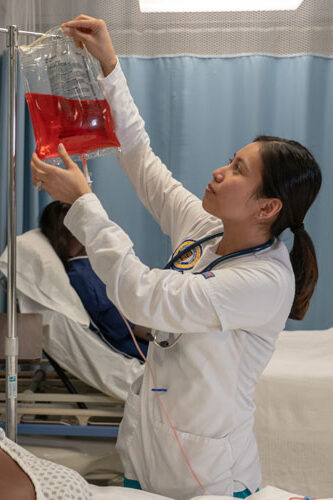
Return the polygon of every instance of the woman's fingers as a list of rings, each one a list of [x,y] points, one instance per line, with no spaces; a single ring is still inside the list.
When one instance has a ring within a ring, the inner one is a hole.
[[[75,162],[71,159],[65,147],[61,142],[58,147],[58,151],[59,155],[63,162],[67,170],[70,169],[77,168],[78,170],[78,167]]]
[[[76,40],[75,39],[75,43],[77,47],[83,49],[84,45],[83,42]]]
[[[82,20],[75,20],[67,22],[62,24],[62,28],[65,30],[70,30],[68,31],[75,29],[84,33],[88,33],[101,31],[105,25],[104,21],[96,19],[84,19]]]
[[[56,168],[41,161],[38,157],[36,153],[33,153],[31,161],[31,166],[33,177],[37,180],[41,180],[46,177],[48,172],[49,172],[49,168]]]
[[[62,28],[65,34],[74,38],[82,40],[86,40],[87,35],[91,35],[97,39],[108,35],[108,34],[105,22],[102,20],[90,18],[91,19],[75,20],[62,24]]]
[[[105,23],[102,19],[97,19],[82,15],[71,21],[62,24],[62,28],[65,34],[73,38],[78,47],[84,45],[91,54],[100,61],[104,75],[107,76],[114,68],[117,62],[116,54],[109,34]]]
[[[37,189],[45,189],[50,196],[55,199],[71,204],[78,198],[84,194],[92,192],[82,172],[76,164],[72,160],[68,154],[64,146],[61,144],[58,149],[59,155],[63,161],[66,168],[65,169],[50,165],[43,161],[34,153],[31,160],[31,166],[33,182]]]
[[[39,190],[43,189],[45,184],[47,184],[51,173],[53,168],[58,168],[47,164],[41,161],[35,153],[34,153],[31,160],[32,182],[38,191]]]

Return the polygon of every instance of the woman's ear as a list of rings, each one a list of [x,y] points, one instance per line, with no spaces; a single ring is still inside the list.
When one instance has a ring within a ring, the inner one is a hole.
[[[283,204],[281,200],[277,198],[261,198],[259,201],[259,212],[258,216],[261,222],[262,221],[267,221],[276,218],[282,208]]]

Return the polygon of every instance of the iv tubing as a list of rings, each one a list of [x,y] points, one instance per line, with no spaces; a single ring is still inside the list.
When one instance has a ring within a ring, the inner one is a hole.
[[[144,355],[137,342],[133,332],[128,322],[121,312],[119,312],[129,331],[132,337],[136,347],[141,356],[145,362],[148,368],[155,388],[154,392],[162,410],[173,432],[175,438],[182,454],[187,465],[194,479],[198,485],[204,495],[206,491],[192,467],[178,436],[176,429],[174,427],[165,407],[159,395],[159,393],[156,389],[157,386],[155,377],[150,364],[146,357]]]

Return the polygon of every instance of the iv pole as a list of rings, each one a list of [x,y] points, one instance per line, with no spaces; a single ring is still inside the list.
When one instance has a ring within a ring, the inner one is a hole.
[[[7,160],[8,164],[8,285],[7,314],[8,320],[7,325],[7,335],[5,343],[6,371],[6,433],[9,439],[17,441],[17,371],[18,349],[17,326],[16,299],[16,188],[16,109],[17,87],[17,40],[19,34],[37,36],[41,36],[44,34],[34,32],[18,30],[17,26],[12,25],[5,28],[0,28],[0,33],[6,33],[7,37],[7,46],[9,50],[8,72],[9,78],[9,92],[8,115],[9,130],[8,139],[8,156]]]

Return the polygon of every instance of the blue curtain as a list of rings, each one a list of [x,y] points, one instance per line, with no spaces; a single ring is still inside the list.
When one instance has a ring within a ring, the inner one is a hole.
[[[320,278],[307,316],[302,322],[288,321],[288,329],[321,329],[333,327],[332,300],[333,266],[330,259],[330,249],[333,244],[333,231],[330,215],[333,211],[333,200],[329,193],[333,187],[333,170],[331,164],[333,153],[333,142],[331,136],[333,128],[333,58],[314,56],[278,57],[254,55],[224,58],[203,58],[192,56],[182,56],[155,58],[123,57],[120,60],[136,103],[145,121],[153,148],[179,180],[201,198],[214,168],[224,164],[233,153],[251,141],[258,134],[276,135],[300,141],[311,150],[322,168],[323,184],[320,194],[307,217],[305,223],[316,247],[319,264]],[[93,188],[111,217],[127,231],[134,242],[137,255],[150,267],[161,267],[168,258],[171,249],[168,240],[137,200],[135,194],[118,165],[115,156],[90,161],[89,167],[94,181]],[[18,99],[18,167],[17,172],[18,234],[37,226],[40,211],[50,200],[44,192],[38,193],[31,186],[29,163],[34,146],[33,132],[24,99],[24,93],[21,84]],[[0,118],[1,122],[1,151],[0,184],[1,194],[0,251],[6,246],[7,179],[6,166],[6,123],[7,75],[5,54],[1,60]],[[288,246],[292,243],[292,235],[287,231],[282,235]]]

